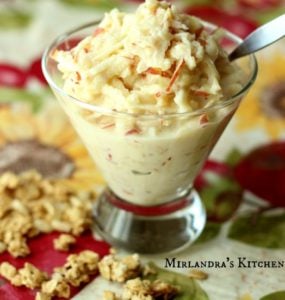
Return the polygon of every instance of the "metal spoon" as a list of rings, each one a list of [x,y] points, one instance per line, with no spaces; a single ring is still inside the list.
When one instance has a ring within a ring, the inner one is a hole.
[[[270,45],[285,36],[285,14],[284,14],[258,28],[245,38],[243,42],[236,48],[233,51],[229,56],[229,60],[231,61],[244,56],[255,52],[261,49]]]

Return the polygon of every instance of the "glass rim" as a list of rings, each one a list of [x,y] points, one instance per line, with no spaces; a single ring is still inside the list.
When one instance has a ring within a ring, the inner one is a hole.
[[[143,119],[148,119],[167,118],[189,116],[199,116],[205,114],[214,110],[226,107],[233,103],[249,90],[249,89],[255,81],[258,71],[258,67],[257,60],[254,54],[248,55],[252,67],[251,73],[247,81],[239,91],[230,97],[220,102],[214,103],[207,107],[192,111],[168,113],[162,114],[148,114],[132,113],[120,111],[115,111],[110,108],[105,108],[105,107],[85,102],[67,93],[55,83],[50,74],[47,67],[50,54],[56,47],[73,34],[87,28],[98,25],[101,20],[97,20],[82,25],[59,35],[45,50],[42,57],[41,65],[44,76],[51,88],[55,90],[60,94],[68,98],[77,105],[94,112],[110,115],[126,117],[133,117]],[[239,44],[243,41],[240,37],[223,28],[226,37]],[[203,25],[212,30],[219,28],[217,25],[200,19]]]

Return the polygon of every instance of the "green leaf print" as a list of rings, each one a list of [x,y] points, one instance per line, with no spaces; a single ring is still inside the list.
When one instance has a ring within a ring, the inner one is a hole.
[[[184,275],[178,273],[165,270],[158,267],[153,263],[149,263],[149,267],[154,270],[155,270],[156,274],[152,274],[144,277],[144,279],[149,279],[147,280],[153,281],[158,279],[169,283],[176,286],[180,287],[180,291],[179,295],[174,298],[174,300],[210,300],[206,293],[195,280]]]
[[[201,235],[197,240],[195,243],[195,244],[199,244],[207,242],[215,238],[219,233],[221,228],[221,224],[211,222],[207,222],[205,227]]]
[[[118,7],[119,3],[115,0],[60,0],[60,1],[70,5],[74,5],[84,7],[93,7],[96,9],[98,9],[109,10],[113,8]]]
[[[1,87],[0,90],[0,104],[8,104],[19,101],[20,102],[25,102],[31,105],[34,112],[37,112],[42,107],[43,103],[43,98],[48,94],[46,93],[50,93],[49,90],[43,90],[43,92],[39,93],[34,92],[21,89],[13,88]]]
[[[241,152],[237,149],[234,149],[230,151],[226,157],[225,161],[224,162],[228,165],[232,167],[236,166],[238,164],[242,157],[243,157]]]
[[[30,22],[32,18],[30,14],[19,11],[15,9],[3,9],[0,13],[0,29],[5,29],[22,28],[27,26]]]
[[[183,4],[188,5],[204,5],[211,4],[211,0],[184,0],[183,3]]]
[[[281,248],[285,248],[285,213],[277,215],[253,215],[243,216],[234,221],[229,230],[228,237],[235,240],[251,245],[261,247],[274,249]]]
[[[239,185],[230,178],[220,178],[212,184],[205,188],[200,191],[200,195],[206,208],[207,212],[208,220],[221,223],[226,221],[231,218],[236,211],[240,205],[242,201],[242,191]]]
[[[255,16],[260,23],[266,23],[275,18],[284,14],[285,12],[285,8],[283,7],[281,8],[275,8],[270,10],[264,11],[261,13],[257,13],[256,16]]]
[[[260,299],[261,300],[284,300],[285,298],[285,291],[278,291],[280,292],[275,292],[271,294],[265,296]]]

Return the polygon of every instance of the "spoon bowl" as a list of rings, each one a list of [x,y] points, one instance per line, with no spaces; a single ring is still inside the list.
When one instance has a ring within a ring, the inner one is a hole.
[[[245,38],[243,42],[239,46],[233,50],[229,56],[229,60],[231,61],[253,53],[258,51],[264,48],[281,39],[285,36],[285,13],[269,22],[258,28]]]

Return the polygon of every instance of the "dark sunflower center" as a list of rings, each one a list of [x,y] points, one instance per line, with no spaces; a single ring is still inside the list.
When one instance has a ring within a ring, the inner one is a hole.
[[[71,158],[65,154],[58,148],[42,144],[35,140],[26,140],[6,144],[4,147],[0,148],[0,174],[7,171],[18,173],[32,169],[36,170],[45,177],[52,178],[66,178],[70,177],[74,170],[75,166]]]
[[[261,98],[260,104],[263,111],[268,117],[273,118],[284,118],[285,116],[285,81],[281,81],[265,88],[262,93]]]

